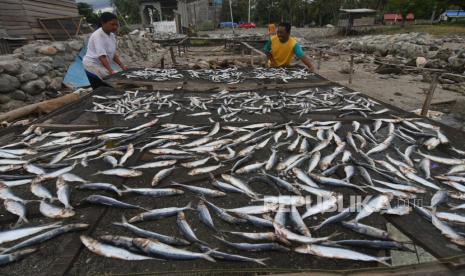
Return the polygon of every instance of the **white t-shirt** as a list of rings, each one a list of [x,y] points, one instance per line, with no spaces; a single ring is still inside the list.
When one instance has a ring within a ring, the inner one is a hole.
[[[114,33],[110,33],[109,35],[102,30],[102,28],[99,28],[91,35],[89,39],[87,48],[87,52],[83,60],[84,65],[102,66],[101,62],[99,61],[99,57],[104,55],[107,56],[109,63],[111,64],[115,55],[117,46],[116,37]]]

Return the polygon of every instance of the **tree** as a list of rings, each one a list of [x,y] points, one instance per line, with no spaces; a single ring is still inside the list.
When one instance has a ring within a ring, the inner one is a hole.
[[[415,5],[416,0],[390,0],[388,4],[387,9],[394,11],[402,15],[402,27],[405,27],[405,24],[407,19],[407,15],[411,12],[412,12]]]
[[[79,14],[85,17],[87,22],[93,24],[98,25],[99,23],[99,14],[95,13],[92,6],[87,3],[79,2],[78,4],[77,2],[78,10]]]
[[[112,4],[117,8],[118,14],[119,17],[123,17],[125,21],[129,24],[137,24],[141,23],[141,19],[140,17],[138,1],[132,0],[111,0]]]

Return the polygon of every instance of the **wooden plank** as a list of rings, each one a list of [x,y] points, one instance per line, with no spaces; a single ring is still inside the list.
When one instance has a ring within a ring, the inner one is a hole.
[[[454,269],[465,267],[465,257],[462,250],[458,246],[453,244],[441,234],[439,230],[435,228],[425,219],[416,213],[414,212],[407,216],[385,216],[385,218],[409,238],[419,245],[435,257],[445,264]]]

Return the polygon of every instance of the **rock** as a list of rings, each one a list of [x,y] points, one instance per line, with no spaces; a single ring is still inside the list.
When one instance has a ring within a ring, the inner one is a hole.
[[[21,68],[21,64],[19,59],[9,59],[5,60],[1,60],[0,63],[0,67],[4,72],[9,74],[11,75],[15,75],[19,72]]]
[[[79,40],[75,40],[68,42],[69,47],[74,50],[76,51],[80,51],[83,46],[84,46],[84,42]]]
[[[7,93],[15,90],[16,89],[20,86],[20,82],[16,77],[6,74],[0,74],[0,93]]]
[[[66,46],[65,42],[56,42],[51,45],[51,46],[57,50],[57,52],[65,52],[66,50],[67,44]]]
[[[208,69],[210,68],[210,64],[207,61],[201,60],[199,61],[198,61],[197,65],[198,65],[200,69]]]
[[[450,66],[452,70],[460,72],[463,72],[465,69],[465,59],[461,58],[457,56],[453,56],[448,59],[449,66]]]
[[[56,69],[57,68],[61,68],[66,67],[66,63],[64,57],[60,56],[56,56],[53,60],[52,66]]]
[[[10,101],[10,97],[9,97],[5,95],[0,95],[0,104],[4,104]]]
[[[350,66],[346,65],[343,65],[342,68],[339,69],[339,72],[343,74],[350,74]],[[353,72],[356,70],[352,69]]]
[[[38,75],[38,76],[42,76],[46,74],[47,73],[47,69],[42,65],[38,64],[36,64],[32,66],[32,72]]]
[[[39,79],[38,80],[34,80],[27,83],[21,86],[21,90],[31,95],[37,95],[41,93],[46,87],[46,85],[44,81]]]
[[[427,63],[427,59],[423,57],[418,57],[416,60],[416,67],[421,68],[423,68]]]
[[[25,72],[27,73],[23,73],[17,76],[17,77],[21,83],[31,81],[29,80],[34,80],[38,78],[37,74],[36,74],[29,72]]]
[[[27,95],[22,91],[20,90],[16,90],[10,94],[10,97],[15,100],[24,101],[27,99]]]
[[[51,83],[52,79],[50,76],[46,75],[41,78],[42,79],[46,85],[47,86]]]
[[[412,80],[415,81],[417,81],[422,82],[424,79],[423,75],[418,75],[414,76]]]
[[[64,59],[69,62],[73,62],[75,60],[75,56],[71,54],[65,54]]]
[[[454,83],[458,83],[465,82],[465,76],[462,76],[450,74],[444,74],[441,76],[443,79],[447,79],[456,82]]]
[[[456,82],[452,80],[447,79],[440,77],[438,79],[439,83],[444,84],[455,84]]]
[[[389,65],[380,65],[375,71],[375,73],[382,74],[402,74],[404,73],[402,69],[401,68]]]
[[[465,118],[465,100],[461,99],[458,99],[452,109],[451,112],[454,116],[460,119],[464,120]]]
[[[438,50],[436,55],[434,57],[435,59],[439,59],[444,61],[448,61],[449,57],[451,57],[453,53],[452,50],[448,49],[441,49],[439,50]]]
[[[51,56],[55,55],[58,51],[55,47],[51,46],[42,46],[44,47],[40,47],[37,51],[41,54]]]
[[[0,110],[4,112],[16,109],[21,107],[24,106],[24,102],[21,101],[11,100],[10,101],[0,106]]]
[[[455,84],[443,84],[442,87],[445,90],[447,90],[463,94],[465,95],[465,85]]]
[[[53,90],[58,91],[62,88],[63,78],[59,77],[55,77],[57,78],[53,78],[48,86],[48,88]]]

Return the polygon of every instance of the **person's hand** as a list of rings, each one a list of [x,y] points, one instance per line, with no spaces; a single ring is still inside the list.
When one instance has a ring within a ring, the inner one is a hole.
[[[108,70],[109,75],[113,75],[114,73],[114,71],[112,70]]]
[[[124,65],[121,65],[121,69],[125,71],[128,70],[128,67]]]

